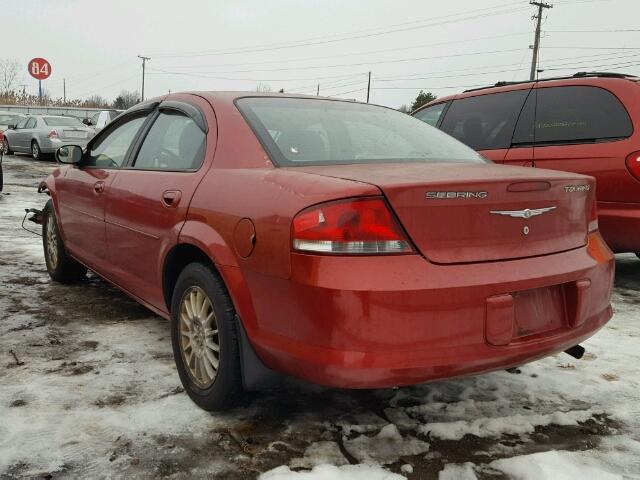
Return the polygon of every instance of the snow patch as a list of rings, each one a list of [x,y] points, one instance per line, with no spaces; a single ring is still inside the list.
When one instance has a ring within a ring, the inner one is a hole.
[[[438,480],[477,480],[474,470],[474,463],[468,462],[460,465],[456,464],[447,464],[442,471],[440,471],[438,476]]]
[[[549,479],[560,480],[622,480],[623,476],[603,470],[599,464],[592,459],[586,458],[582,453],[559,451],[548,451],[539,453],[492,461],[489,466],[510,476],[515,480],[545,480]]]
[[[324,464],[329,464],[339,466],[346,465],[349,463],[342,453],[337,443],[330,441],[323,441],[311,444],[306,450],[303,457],[293,459],[289,464],[291,468],[310,468]]]
[[[349,465],[338,467],[331,465],[320,465],[307,472],[296,472],[292,471],[286,466],[282,466],[266,472],[259,477],[259,480],[405,480],[405,477],[385,470],[378,466],[366,465]]]
[[[395,462],[401,457],[422,454],[428,451],[429,447],[428,443],[411,436],[406,437],[402,437],[396,425],[390,424],[381,429],[377,435],[372,437],[365,435],[361,435],[351,440],[344,439],[344,445],[349,454],[361,462],[367,464],[374,463],[387,464]]]

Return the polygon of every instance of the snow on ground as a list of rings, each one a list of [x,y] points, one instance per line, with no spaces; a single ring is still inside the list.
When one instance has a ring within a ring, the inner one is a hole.
[[[50,282],[44,267],[40,239],[19,228],[24,208],[42,206],[47,198],[34,192],[38,182],[54,165],[49,162],[33,162],[23,157],[6,157],[5,162],[5,192],[0,195],[0,478],[40,477],[57,478],[145,477],[285,480],[351,479],[549,479],[640,479],[640,263],[633,255],[618,256],[614,319],[585,345],[588,353],[579,361],[562,353],[515,370],[398,389],[355,391],[326,389],[289,379],[272,391],[252,395],[245,406],[227,414],[210,414],[197,409],[183,392],[172,359],[168,324],[94,276],[79,285],[63,286]]]

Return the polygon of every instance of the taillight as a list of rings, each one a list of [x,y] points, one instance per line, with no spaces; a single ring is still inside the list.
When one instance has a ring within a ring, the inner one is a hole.
[[[412,253],[413,251],[402,229],[383,199],[371,197],[367,198],[343,200],[317,205],[302,211],[294,218],[292,226],[292,245],[294,250],[310,252],[353,255],[382,254],[395,254]]]
[[[56,130],[54,129],[53,129],[49,132],[48,137],[48,138],[52,139],[54,138],[58,138],[58,134]]]
[[[588,227],[588,232],[591,233],[596,231],[599,229],[598,220],[597,204],[597,200],[594,198],[592,202]]]
[[[640,152],[637,151],[627,156],[626,160],[626,164],[629,171],[636,179],[640,180]]]

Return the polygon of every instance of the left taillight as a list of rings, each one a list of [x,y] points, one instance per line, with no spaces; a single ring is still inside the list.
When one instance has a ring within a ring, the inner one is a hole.
[[[48,138],[52,139],[54,138],[58,138],[58,132],[54,129],[53,129],[49,132],[48,137]]]
[[[404,254],[414,252],[399,223],[384,200],[378,197],[341,200],[313,206],[298,213],[292,221],[292,248],[297,251],[331,254],[354,255]]]
[[[588,232],[591,233],[596,231],[599,229],[598,220],[597,201],[594,197],[592,203],[589,220],[588,228]]]

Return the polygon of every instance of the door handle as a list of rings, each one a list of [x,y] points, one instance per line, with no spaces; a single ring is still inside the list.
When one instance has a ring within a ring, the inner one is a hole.
[[[93,187],[95,192],[98,193],[103,193],[104,189],[105,183],[104,181],[99,181],[95,183]]]
[[[162,193],[162,200],[163,204],[167,207],[176,207],[180,201],[181,197],[181,192],[177,190],[168,190]]]

